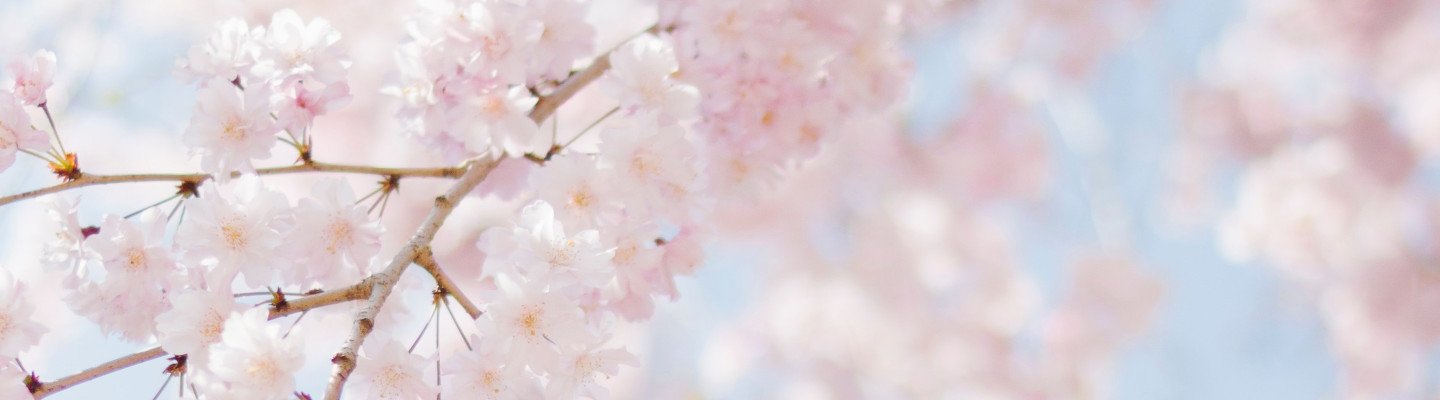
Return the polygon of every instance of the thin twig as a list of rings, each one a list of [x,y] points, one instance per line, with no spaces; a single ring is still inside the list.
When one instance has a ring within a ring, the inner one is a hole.
[[[606,119],[621,109],[617,106],[609,111],[578,133],[564,144],[560,146],[560,150],[569,147],[586,133],[593,129]]]
[[[451,318],[457,330],[458,335],[460,336],[468,349],[473,351],[473,348],[469,342],[466,334],[460,324],[451,306],[450,305],[449,298],[445,298],[445,307]]]
[[[427,318],[425,324],[412,342],[412,343],[408,348],[407,352],[413,353],[419,342],[428,330],[432,323],[432,318]],[[438,312],[439,314],[440,307],[439,303],[436,303],[431,317],[437,317],[437,318],[433,318],[433,320],[438,320]],[[438,332],[438,325],[437,330]]]
[[[59,133],[51,113],[48,107],[48,102],[39,104],[39,106],[43,111],[51,128],[51,130],[56,140],[58,146],[62,155],[67,152]]]
[[[319,162],[312,162],[282,167],[261,168],[254,171],[258,175],[264,175],[317,172],[368,174],[384,176],[394,175],[410,177],[457,178],[466,170],[462,167],[396,168],[357,165],[337,164]],[[0,206],[23,200],[82,187],[108,184],[132,182],[143,182],[186,181],[200,183],[211,179],[210,175],[199,173],[167,173],[145,174],[103,175],[85,173],[76,179],[59,184],[13,195],[0,197]],[[240,176],[238,172],[231,176]]]
[[[460,289],[456,283],[450,278],[438,264],[434,258],[432,250],[426,246],[416,257],[415,263],[425,269],[436,281],[439,286],[459,303],[465,311],[472,319],[479,318],[483,313]]]

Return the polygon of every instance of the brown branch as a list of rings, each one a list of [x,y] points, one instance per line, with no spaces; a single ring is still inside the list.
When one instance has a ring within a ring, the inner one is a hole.
[[[360,282],[370,287],[366,304],[358,312],[354,329],[345,346],[331,360],[337,366],[328,385],[325,398],[331,400],[339,400],[344,385],[355,368],[359,349],[372,330],[376,316],[403,272],[431,242],[439,229],[454,209],[489,173],[499,162],[499,157],[491,157],[487,160],[481,159],[472,160],[465,174],[443,195],[436,198],[434,206],[410,241],[398,252],[385,269]]]
[[[339,400],[345,384],[356,366],[359,348],[373,329],[375,317],[404,270],[421,256],[422,250],[428,251],[431,240],[454,208],[489,172],[499,161],[499,157],[483,163],[477,161],[444,196],[437,197],[435,206],[419,230],[383,271],[376,274],[368,302],[357,316],[354,331],[344,347],[331,360],[336,366],[326,391],[325,400]],[[608,57],[613,49],[601,55],[585,69],[567,79],[553,92],[541,98],[528,115],[532,120],[539,123],[547,119],[562,105],[587,85],[602,76],[610,67]],[[479,311],[477,307],[471,316],[479,316]],[[654,26],[646,31],[655,31]]]
[[[432,250],[426,246],[417,256],[415,260],[415,264],[420,266],[428,272],[436,281],[438,286],[442,288],[445,292],[455,299],[472,319],[480,317],[483,313],[460,289],[456,284],[440,267],[434,258]]]
[[[52,382],[42,383],[33,395],[35,399],[41,399],[55,393],[122,369],[137,365],[144,362],[162,357],[168,354],[159,347],[155,347],[121,357],[75,374],[58,379]],[[373,275],[353,285],[338,289],[307,296],[288,301],[279,307],[272,307],[268,319],[273,320],[293,314],[341,303],[369,298],[374,279]]]
[[[160,173],[156,174],[136,174],[114,175],[82,174],[76,179],[59,184],[0,198],[0,206],[23,200],[45,195],[88,186],[132,182],[162,182],[167,181],[199,183],[211,179],[211,175],[199,173]],[[401,168],[395,168],[325,163],[312,161],[307,163],[281,167],[261,168],[256,170],[257,175],[267,175],[312,172],[321,172],[371,174],[385,176],[455,178],[464,172],[463,167]],[[231,176],[240,175],[236,173]]]
[[[43,383],[33,394],[35,399],[40,399],[52,394],[105,375],[115,371],[130,367],[151,360],[162,357],[167,353],[159,347],[153,347],[140,352],[125,356],[49,383]]]

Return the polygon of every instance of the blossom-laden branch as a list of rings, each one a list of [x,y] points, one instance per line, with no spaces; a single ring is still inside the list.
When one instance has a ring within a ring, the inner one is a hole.
[[[256,169],[257,175],[315,172],[374,174],[384,176],[458,178],[457,182],[443,195],[436,198],[434,206],[410,241],[395,255],[385,269],[364,278],[354,285],[272,305],[268,318],[272,320],[293,314],[340,303],[363,300],[367,301],[357,314],[353,332],[343,348],[332,358],[335,368],[324,397],[328,400],[338,400],[347,380],[356,368],[359,349],[373,329],[376,316],[406,268],[413,263],[418,264],[434,277],[438,285],[454,297],[471,317],[478,317],[483,312],[464,295],[435,261],[429,245],[454,208],[497,166],[503,156],[493,155],[473,158],[456,167],[420,168],[391,168],[337,164],[309,161],[299,165]],[[105,175],[79,174],[74,179],[61,184],[0,198],[0,205],[81,187],[114,183],[170,181],[201,183],[213,177],[206,174],[149,174]],[[613,49],[595,58],[591,65],[569,77],[552,92],[540,99],[528,114],[529,118],[538,123],[547,119],[562,105],[587,85],[601,77],[610,67],[608,56]],[[35,398],[39,399],[110,373],[167,355],[159,346],[122,357],[53,382],[38,383],[33,392]],[[645,32],[656,31],[655,26]]]
[[[328,384],[324,400],[339,400],[346,383],[356,367],[359,349],[374,327],[374,319],[401,275],[408,266],[430,250],[429,245],[440,228],[458,203],[483,180],[499,161],[499,157],[486,161],[473,160],[473,165],[445,195],[436,198],[434,207],[414,236],[391,261],[385,270],[376,274],[368,302],[358,313],[352,335],[340,352],[332,358],[335,370]],[[568,78],[554,91],[539,99],[528,115],[531,120],[538,123],[547,119],[562,105],[587,85],[602,76],[611,67],[608,58],[613,49],[595,58],[591,65]],[[443,275],[431,259],[432,272],[439,281]],[[471,304],[465,308],[472,316],[478,316],[480,311]]]
[[[358,165],[336,164],[314,161],[306,163],[281,167],[261,168],[254,171],[258,175],[268,175],[313,172],[322,172],[368,174],[383,176],[416,177],[455,178],[464,173],[464,166],[419,168],[394,168]],[[51,186],[0,198],[0,206],[23,200],[82,187],[117,183],[144,182],[161,182],[168,181],[201,183],[212,178],[211,175],[199,173],[167,173],[110,175],[88,174],[80,173],[77,178],[63,183]]]
[[[326,391],[325,399],[338,400],[345,383],[355,368],[359,349],[373,329],[376,316],[404,271],[429,245],[440,228],[454,209],[489,173],[499,161],[498,156],[487,160],[481,159],[473,160],[464,175],[443,195],[436,198],[434,206],[410,241],[398,252],[385,269],[366,279],[371,288],[367,302],[357,314],[354,330],[344,347],[331,359],[336,367]]]

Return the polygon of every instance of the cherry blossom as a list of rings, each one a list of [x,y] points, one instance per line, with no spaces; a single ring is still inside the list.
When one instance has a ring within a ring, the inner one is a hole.
[[[575,302],[559,292],[545,289],[544,282],[534,281],[516,281],[504,275],[495,280],[500,290],[499,297],[488,308],[477,324],[483,335],[489,335],[511,351],[505,355],[507,361],[528,365],[540,365],[559,354],[559,347],[588,342],[589,334],[582,319],[582,310]]]
[[[433,381],[426,378],[423,372],[430,363],[426,358],[407,352],[403,344],[393,340],[371,344],[365,353],[350,382],[354,387],[353,395],[367,399],[402,399],[425,400],[436,398],[438,392]]]
[[[80,266],[87,257],[88,249],[82,245],[87,236],[85,227],[81,226],[78,216],[77,202],[64,196],[58,195],[47,198],[46,214],[59,228],[54,232],[55,238],[46,244],[42,262],[51,269],[65,271],[67,276],[64,284],[68,286],[78,284],[78,279],[86,275]],[[98,227],[91,227],[92,233],[98,233]]]
[[[17,366],[10,362],[0,364],[0,397],[11,399],[24,399],[28,397],[33,398],[33,395],[24,383],[24,379],[27,375]]]
[[[511,230],[511,237],[495,239],[492,246],[481,246],[491,255],[486,261],[505,266],[507,270],[519,272],[532,280],[552,283],[559,286],[578,284],[590,287],[598,287],[605,284],[611,275],[608,260],[610,252],[600,247],[599,234],[596,230],[585,230],[567,236],[563,224],[555,219],[554,209],[547,203],[538,201],[529,205],[522,211],[516,227]],[[497,231],[491,235],[505,235]]]
[[[50,330],[33,319],[35,310],[33,303],[26,299],[27,289],[24,283],[18,280],[8,272],[0,270],[0,358],[15,358],[22,352],[32,347],[38,343],[41,336]]]
[[[232,18],[221,21],[215,25],[214,32],[201,46],[192,47],[184,58],[177,61],[175,71],[176,75],[188,82],[212,85],[211,81],[217,79],[227,82],[234,81],[239,82],[255,80],[251,70],[258,61],[261,48],[260,41],[264,33],[263,27],[252,28],[243,19]]]
[[[596,29],[584,19],[591,6],[589,0],[529,0],[524,5],[525,19],[539,22],[541,30],[530,46],[533,52],[528,68],[531,82],[542,80],[557,80],[566,78],[577,60],[593,54]]]
[[[639,362],[633,355],[622,349],[603,349],[596,347],[586,348],[582,347],[564,350],[554,366],[547,368],[549,379],[546,385],[546,398],[573,398],[580,396],[596,399],[609,399],[609,391],[596,382],[597,374],[608,378],[619,373],[619,365],[635,366]]]
[[[465,19],[459,35],[461,40],[473,46],[476,51],[468,55],[468,62],[478,65],[481,79],[489,78],[503,84],[516,84],[524,82],[530,62],[530,56],[535,49],[529,45],[540,39],[546,28],[539,21],[523,16],[527,4],[497,0],[472,2],[464,11]]]
[[[7,169],[14,163],[18,151],[26,150],[34,152],[44,152],[49,145],[47,135],[35,128],[32,124],[29,116],[17,101],[20,100],[0,91],[0,171]]]
[[[555,206],[555,216],[563,225],[576,229],[597,227],[617,217],[621,207],[609,176],[610,171],[600,169],[596,160],[591,157],[575,156],[552,160],[543,168],[537,170],[529,175],[529,185],[535,188],[537,198]]]
[[[282,82],[305,81],[313,81],[328,84],[342,81],[346,70],[350,64],[342,47],[335,45],[341,38],[341,34],[333,28],[327,20],[318,18],[306,22],[298,13],[288,8],[275,13],[272,17],[261,46],[262,60],[267,62],[259,67],[263,69],[272,69],[274,76]],[[262,72],[260,76],[271,76]]]
[[[663,41],[649,34],[635,38],[610,55],[609,60],[613,67],[602,84],[611,95],[619,100],[622,107],[634,112],[654,112],[676,119],[686,119],[696,115],[696,107],[699,101],[699,92],[695,87],[678,82],[671,77],[680,69],[673,49]]]
[[[316,282],[322,287],[335,287],[358,280],[380,249],[380,235],[384,231],[378,222],[368,216],[366,206],[356,202],[355,196],[348,184],[339,180],[325,180],[314,186],[313,195],[302,199],[294,210],[295,222],[287,243],[296,256],[294,268],[289,269],[290,275],[289,282]]]
[[[506,354],[498,352],[503,348],[492,345],[493,340],[483,340],[477,337],[473,341],[476,345],[473,350],[460,352],[445,359],[444,364],[448,366],[445,370],[442,381],[442,397],[449,398],[477,396],[486,400],[516,400],[534,398],[542,396],[540,384],[533,376],[525,371],[525,365],[507,360]]]
[[[157,210],[152,209],[140,215],[138,222],[112,215],[106,216],[100,227],[100,233],[86,240],[86,245],[96,253],[106,271],[105,281],[123,285],[144,284],[162,281],[178,270],[172,251],[164,236],[166,221]]]
[[[536,103],[537,99],[524,88],[518,86],[506,90],[494,89],[468,99],[447,116],[448,126],[463,140],[466,149],[474,153],[485,153],[494,149],[510,154],[520,154],[533,149],[542,136],[536,123],[527,117],[527,113]]]
[[[225,276],[233,277],[242,272],[245,276],[245,282],[254,288],[269,284],[284,258],[278,252],[283,242],[289,216],[289,204],[284,195],[265,186],[257,179],[247,175],[220,188],[210,185],[203,187],[199,197],[184,200],[188,215],[177,233],[177,243],[188,259],[195,263],[202,263]]]
[[[283,399],[292,397],[295,385],[295,374],[305,363],[298,334],[282,338],[282,326],[266,324],[268,312],[265,308],[256,308],[242,313],[234,313],[225,321],[221,341],[211,347],[208,368],[220,381],[224,382],[226,395],[236,398],[265,399]]]
[[[77,313],[94,321],[105,330],[119,333],[128,341],[144,341],[154,334],[155,317],[169,308],[167,293],[176,286],[179,269],[164,233],[166,220],[154,209],[141,214],[137,222],[111,215],[104,219],[97,234],[84,240],[85,247],[100,261],[104,273],[77,280],[66,300]]]
[[[613,128],[602,133],[600,148],[601,160],[609,167],[614,169],[614,183],[619,186],[629,188],[627,200],[639,205],[643,205],[657,214],[681,218],[687,213],[685,200],[693,191],[697,174],[695,163],[697,156],[694,144],[685,139],[683,129],[674,125],[661,126],[645,123],[640,123],[632,127]]]
[[[205,350],[211,345],[220,341],[227,321],[231,314],[242,311],[228,290],[218,288],[211,290],[191,289],[178,292],[171,297],[172,308],[157,317],[157,338],[162,348],[173,354],[186,354],[198,361],[195,365],[205,367],[205,359],[200,355],[209,354]]]
[[[270,95],[264,87],[255,85],[239,90],[228,82],[214,79],[200,89],[194,114],[182,140],[200,160],[203,170],[223,176],[234,171],[247,172],[255,171],[251,160],[268,158],[276,139],[275,135],[279,130],[271,116]]]
[[[54,74],[56,65],[56,58],[54,53],[47,50],[38,50],[33,56],[18,59],[13,61],[8,65],[8,69],[14,80],[12,91],[13,95],[24,105],[33,106],[43,105],[47,103],[46,91],[53,85]]]
[[[351,98],[348,85],[342,82],[323,85],[310,81],[296,81],[278,93],[280,100],[276,102],[276,121],[280,127],[291,132],[305,132],[317,116],[324,115],[348,103]]]

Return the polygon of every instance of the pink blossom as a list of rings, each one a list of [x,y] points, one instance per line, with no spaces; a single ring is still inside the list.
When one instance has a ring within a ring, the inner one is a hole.
[[[559,354],[559,346],[568,346],[588,342],[590,335],[582,319],[582,310],[575,302],[559,292],[546,289],[547,281],[518,281],[502,275],[496,279],[500,297],[493,300],[477,323],[482,335],[494,338],[498,344],[511,350],[504,356],[507,361],[525,365],[542,365]]]
[[[15,60],[8,64],[9,72],[14,76],[14,83],[12,87],[12,93],[23,105],[34,106],[44,105],[47,101],[46,92],[53,84],[56,61],[55,54],[47,50],[39,50],[32,56]]]
[[[232,279],[236,274],[243,273],[247,284],[253,287],[260,287],[271,283],[275,272],[284,261],[279,251],[290,216],[289,204],[284,195],[268,188],[252,176],[247,176],[218,188],[214,183],[201,188],[200,197],[185,200],[187,215],[177,234],[177,245],[191,262],[208,266],[221,275]]]
[[[295,267],[290,269],[290,282],[309,284],[313,281],[323,287],[339,287],[359,279],[380,249],[380,239],[383,229],[377,220],[370,218],[365,205],[356,203],[355,196],[348,184],[341,180],[329,179],[315,184],[312,197],[302,198],[294,211],[295,219],[294,229],[290,231],[287,245],[296,256]]]
[[[447,130],[453,133],[463,140],[466,149],[473,153],[481,154],[493,151],[498,151],[512,155],[522,154],[533,149],[545,147],[539,141],[549,138],[542,136],[536,123],[528,117],[528,113],[538,100],[523,87],[517,86],[507,90],[495,89],[467,98],[457,108],[451,109],[447,117]]]
[[[524,364],[514,362],[503,352],[504,348],[494,345],[495,340],[485,340],[477,337],[471,340],[475,346],[473,350],[460,352],[446,359],[444,364],[448,366],[445,370],[441,385],[443,398],[457,398],[476,397],[487,400],[520,400],[541,397],[541,389],[533,375],[527,372]]]
[[[27,290],[26,285],[15,278],[8,272],[0,270],[0,358],[13,359],[21,353],[37,344],[42,336],[49,330],[33,319],[35,308],[33,304],[25,298]]]
[[[203,170],[223,177],[232,172],[254,172],[253,159],[268,159],[272,147],[277,142],[275,135],[279,130],[272,118],[267,88],[255,84],[240,91],[228,82],[216,79],[211,81],[201,89],[197,96],[197,105],[182,140],[200,160]]]
[[[602,84],[611,95],[619,100],[622,107],[633,112],[646,112],[659,113],[670,119],[687,119],[695,116],[700,92],[694,87],[677,81],[671,78],[679,69],[674,51],[668,44],[649,34],[635,38],[621,47],[609,57],[612,66]]]
[[[7,169],[14,163],[17,153],[22,150],[27,150],[35,152],[44,152],[49,145],[49,141],[46,134],[33,126],[29,116],[17,101],[18,99],[0,91],[0,171]]]
[[[282,338],[281,326],[267,324],[268,309],[264,308],[254,308],[244,313],[233,313],[225,323],[221,341],[211,347],[208,368],[216,378],[225,384],[223,388],[212,388],[235,398],[260,399],[279,399],[292,397],[295,386],[295,374],[305,363],[298,334]]]
[[[352,395],[366,399],[421,400],[435,399],[439,392],[435,386],[435,382],[425,377],[424,371],[431,362],[425,358],[411,353],[398,341],[391,340],[367,345],[366,352],[362,354],[352,378],[349,382],[353,389]]]

